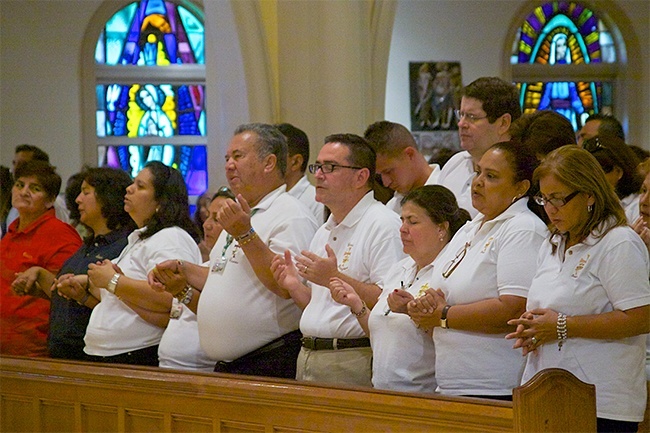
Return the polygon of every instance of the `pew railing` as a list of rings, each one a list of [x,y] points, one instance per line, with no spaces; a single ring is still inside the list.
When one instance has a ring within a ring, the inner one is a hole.
[[[593,385],[585,384],[566,371],[553,369],[541,372],[528,383],[514,391],[512,403],[485,399],[441,396],[371,390],[354,387],[336,387],[285,380],[207,373],[191,373],[144,367],[107,365],[53,360],[4,357],[0,359],[0,431],[58,431],[75,432],[98,431],[125,432],[185,431],[200,432],[415,432],[474,432],[595,431],[595,391]]]

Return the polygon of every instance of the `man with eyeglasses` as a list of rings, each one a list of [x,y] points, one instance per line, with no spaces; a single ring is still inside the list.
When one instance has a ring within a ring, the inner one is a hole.
[[[459,206],[469,211],[472,217],[477,216],[477,211],[473,208],[471,198],[471,183],[474,176],[474,167],[490,146],[498,142],[511,140],[509,130],[511,123],[521,116],[521,109],[519,103],[519,92],[515,86],[497,77],[482,77],[471,83],[463,89],[460,109],[455,112],[458,122],[461,149],[465,150],[456,154],[445,164],[441,172],[438,182],[451,190],[456,196]]]
[[[357,317],[367,314],[377,301],[385,277],[391,266],[403,257],[399,233],[400,222],[398,216],[373,197],[372,187],[375,171],[375,153],[364,138],[351,134],[338,134],[327,137],[315,163],[308,166],[316,181],[316,199],[332,211],[326,223],[318,229],[308,250],[295,257],[289,252],[274,259],[272,269],[280,286],[288,291],[298,306],[304,309],[300,323],[302,334],[302,348],[298,357],[297,380],[303,380],[371,386],[371,364],[372,354],[369,340],[357,321]],[[364,302],[364,307],[356,312],[332,299],[329,286],[331,277],[339,277],[353,286]]]
[[[419,151],[416,143],[410,131],[402,125],[387,121],[380,121],[372,124],[366,130],[364,136],[377,155],[376,162],[376,171],[381,177],[383,185],[395,191],[393,198],[385,205],[399,215],[401,211],[401,199],[413,189],[426,185],[436,184],[441,171],[438,164],[428,164],[424,157]]]

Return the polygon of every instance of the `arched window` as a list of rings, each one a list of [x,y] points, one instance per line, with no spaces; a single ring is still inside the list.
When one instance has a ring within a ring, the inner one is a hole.
[[[595,113],[616,114],[615,98],[618,63],[625,60],[625,48],[622,42],[615,42],[610,28],[597,13],[579,2],[561,1],[549,1],[531,10],[515,34],[510,60],[513,80],[520,87],[522,108],[525,113],[546,109],[551,109],[563,115],[570,120],[577,131],[588,116]]]
[[[174,2],[166,0],[139,0],[126,5],[114,13],[105,23],[96,43],[94,59],[95,93],[95,114],[98,166],[120,167],[135,176],[149,160],[158,160],[179,170],[184,176],[190,196],[197,196],[206,192],[208,184],[205,94],[204,29],[202,12],[190,2]]]

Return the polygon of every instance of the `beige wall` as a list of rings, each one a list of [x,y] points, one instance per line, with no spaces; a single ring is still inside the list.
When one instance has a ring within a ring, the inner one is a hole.
[[[484,75],[502,75],[502,52],[508,30],[515,13],[527,0],[402,0],[398,2],[375,0],[336,2],[309,0],[277,0],[260,8],[259,0],[238,0],[233,2],[205,1],[208,58],[207,71],[211,189],[224,182],[221,171],[224,149],[235,125],[249,121],[289,121],[306,130],[317,151],[325,135],[336,132],[362,133],[368,123],[385,117],[408,125],[408,60],[461,60],[465,82]],[[99,0],[0,0],[0,164],[10,165],[15,144],[26,142],[43,146],[65,179],[78,170],[83,161],[81,61],[84,32],[103,3]],[[646,0],[616,0],[615,9],[621,13],[628,33],[634,33],[642,50],[629,93],[637,98],[628,130],[637,143],[650,149],[650,61],[648,57],[650,5]],[[277,17],[277,25],[262,21]],[[594,2],[604,7],[611,2]]]

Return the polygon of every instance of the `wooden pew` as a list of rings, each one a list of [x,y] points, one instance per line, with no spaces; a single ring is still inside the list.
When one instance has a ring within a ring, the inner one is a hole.
[[[440,432],[459,431],[472,432],[595,431],[595,392],[593,386],[582,383],[569,373],[561,370],[543,371],[527,384],[514,390],[512,403],[474,398],[450,397],[371,390],[352,387],[334,387],[293,381],[230,375],[189,373],[152,368],[5,357],[0,359],[0,431],[55,431],[78,432],[92,431],[143,432],[271,432],[284,433],[307,432]]]

